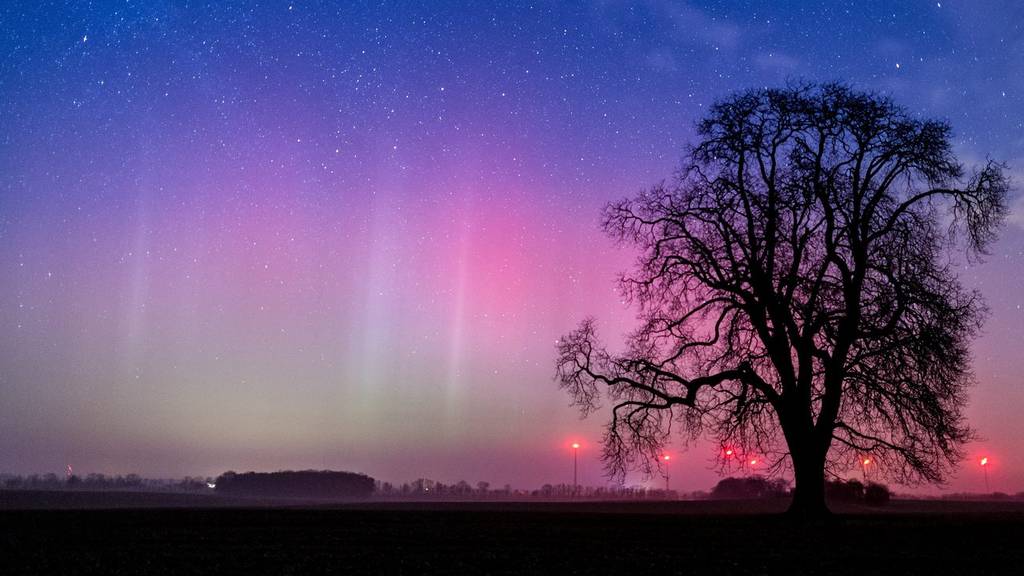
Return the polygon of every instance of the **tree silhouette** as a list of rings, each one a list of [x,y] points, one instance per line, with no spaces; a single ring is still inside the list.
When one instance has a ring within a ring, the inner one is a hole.
[[[636,269],[620,278],[621,291],[638,309],[639,328],[627,336],[625,352],[613,355],[600,344],[592,318],[558,341],[557,379],[585,416],[598,408],[604,395],[614,404],[602,452],[609,472],[619,476],[632,467],[650,471],[675,426],[687,440],[707,433],[723,444],[773,457],[771,470],[792,469],[796,482],[790,512],[806,516],[828,514],[824,498],[825,473],[850,469],[867,453],[889,475],[900,482],[939,481],[961,457],[961,445],[972,436],[961,412],[970,382],[969,341],[979,328],[984,311],[979,295],[959,285],[949,249],[963,246],[969,259],[984,254],[1004,216],[1009,183],[1000,164],[990,161],[968,177],[953,153],[947,123],[915,118],[886,98],[831,84],[747,91],[715,104],[697,129],[702,141],[690,149],[676,178],[606,207],[602,226],[611,237],[638,250]],[[723,451],[721,466],[731,464]]]

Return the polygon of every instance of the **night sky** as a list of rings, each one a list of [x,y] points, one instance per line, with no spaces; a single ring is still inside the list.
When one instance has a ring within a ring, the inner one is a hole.
[[[554,381],[555,340],[591,313],[613,344],[634,318],[616,292],[614,279],[633,259],[598,230],[601,206],[671,176],[709,103],[739,89],[835,79],[889,95],[917,115],[947,119],[954,128],[956,153],[969,166],[990,157],[1008,162],[1019,183],[1024,182],[1024,4],[1017,1],[700,2],[446,3],[185,2],[4,2],[0,10],[0,338],[0,473],[76,471],[170,476],[288,468],[346,468],[397,482],[423,477],[529,487],[572,480],[570,442],[581,441],[582,482],[603,483],[595,453],[606,411],[582,422]],[[983,438],[948,490],[984,490],[977,457],[989,455],[992,490],[1024,491],[1024,309],[1024,201],[1013,197],[1011,218],[985,264],[963,267],[962,279],[984,293],[992,313],[975,348],[978,381],[967,413]],[[699,443],[673,459],[673,488],[708,489],[718,477],[708,468],[715,449]]]

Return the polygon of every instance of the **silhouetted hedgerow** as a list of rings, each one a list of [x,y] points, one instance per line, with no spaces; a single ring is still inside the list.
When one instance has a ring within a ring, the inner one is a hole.
[[[712,490],[711,497],[718,499],[749,499],[782,497],[788,495],[788,483],[781,479],[768,479],[762,476],[750,476],[739,478],[731,477],[721,480]]]
[[[373,478],[363,474],[347,472],[306,470],[308,471],[284,471],[269,473],[248,472],[240,474],[228,471],[216,479],[216,491],[223,494],[246,496],[328,499],[348,499],[367,498],[373,493],[375,482]]]
[[[891,496],[888,487],[880,484],[873,483],[869,483],[865,490],[864,497],[865,503],[871,506],[883,506],[889,503]]]

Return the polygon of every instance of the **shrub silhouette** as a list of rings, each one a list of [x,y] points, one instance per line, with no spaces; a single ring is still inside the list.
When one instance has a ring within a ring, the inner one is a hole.
[[[731,477],[721,480],[713,489],[711,494],[712,498],[725,499],[754,499],[780,497],[787,495],[787,483],[780,479],[770,480],[761,476],[752,476],[739,478]]]
[[[216,491],[225,494],[247,496],[299,498],[330,499],[343,499],[366,498],[372,494],[375,484],[374,479],[366,475],[346,472],[306,470],[308,471],[283,471],[271,473],[248,472],[240,474],[228,471],[216,480]]]
[[[864,500],[867,505],[874,506],[883,506],[889,503],[891,495],[887,486],[875,483],[869,483],[865,490],[864,496]]]
[[[835,480],[826,482],[826,495],[829,500],[839,502],[860,502],[864,500],[865,492],[865,487],[860,481],[854,480],[845,481],[843,480]]]

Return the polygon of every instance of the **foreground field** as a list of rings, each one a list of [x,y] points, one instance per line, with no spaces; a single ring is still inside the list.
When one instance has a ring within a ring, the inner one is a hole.
[[[849,510],[832,524],[801,529],[772,512],[784,503],[566,503],[370,504],[316,507],[220,507],[144,509],[8,510],[0,513],[0,563],[3,574],[30,573],[175,574],[357,574],[511,574],[534,573],[569,574],[1014,574],[1024,562],[1024,505],[987,503],[897,502],[883,514]]]

